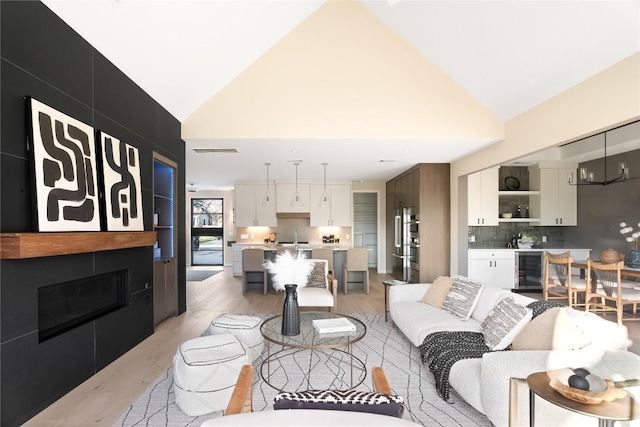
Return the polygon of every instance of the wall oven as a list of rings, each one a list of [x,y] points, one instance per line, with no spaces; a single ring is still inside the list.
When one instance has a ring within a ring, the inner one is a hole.
[[[542,290],[544,259],[544,251],[518,251],[515,252],[515,277],[516,281],[515,286],[515,290],[529,292]]]

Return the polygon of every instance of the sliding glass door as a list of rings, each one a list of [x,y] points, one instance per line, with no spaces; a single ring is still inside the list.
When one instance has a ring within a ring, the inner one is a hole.
[[[191,200],[191,265],[195,266],[200,265],[222,266],[224,263],[224,249],[223,245],[224,227],[223,216],[224,204],[222,198],[195,198]]]

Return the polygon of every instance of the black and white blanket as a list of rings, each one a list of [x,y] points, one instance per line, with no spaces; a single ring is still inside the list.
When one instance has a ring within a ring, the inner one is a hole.
[[[446,401],[449,401],[449,373],[453,364],[460,360],[475,358],[481,358],[483,354],[492,351],[485,343],[484,335],[480,332],[460,331],[444,331],[430,334],[426,336],[423,342],[419,347],[423,363],[427,364],[435,378],[437,391],[440,397]],[[562,307],[562,305],[551,301],[536,301],[527,305],[533,312],[532,319],[552,307]]]
[[[427,364],[435,379],[437,391],[440,397],[446,401],[449,401],[449,372],[454,363],[460,360],[474,358],[480,358],[485,353],[491,351],[485,343],[484,335],[478,332],[462,331],[454,332],[450,331],[438,332],[427,335],[422,344],[418,347],[420,351],[423,363]]]

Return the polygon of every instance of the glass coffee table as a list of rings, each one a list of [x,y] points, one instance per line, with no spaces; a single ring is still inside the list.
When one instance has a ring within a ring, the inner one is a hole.
[[[327,312],[300,312],[300,334],[295,336],[285,336],[281,334],[282,315],[278,315],[265,320],[261,326],[261,332],[267,343],[267,356],[261,365],[260,372],[266,384],[279,391],[296,391],[316,389],[336,389],[355,388],[366,379],[366,367],[363,361],[353,354],[353,344],[362,339],[366,333],[366,326],[358,319],[350,316]],[[357,328],[352,332],[320,333],[314,328],[312,321],[316,319],[330,319],[333,318],[346,318]]]

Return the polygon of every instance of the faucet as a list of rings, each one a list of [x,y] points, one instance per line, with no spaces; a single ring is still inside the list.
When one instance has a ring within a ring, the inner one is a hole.
[[[298,236],[297,229],[298,228],[294,229],[294,243],[296,250],[298,247]]]

